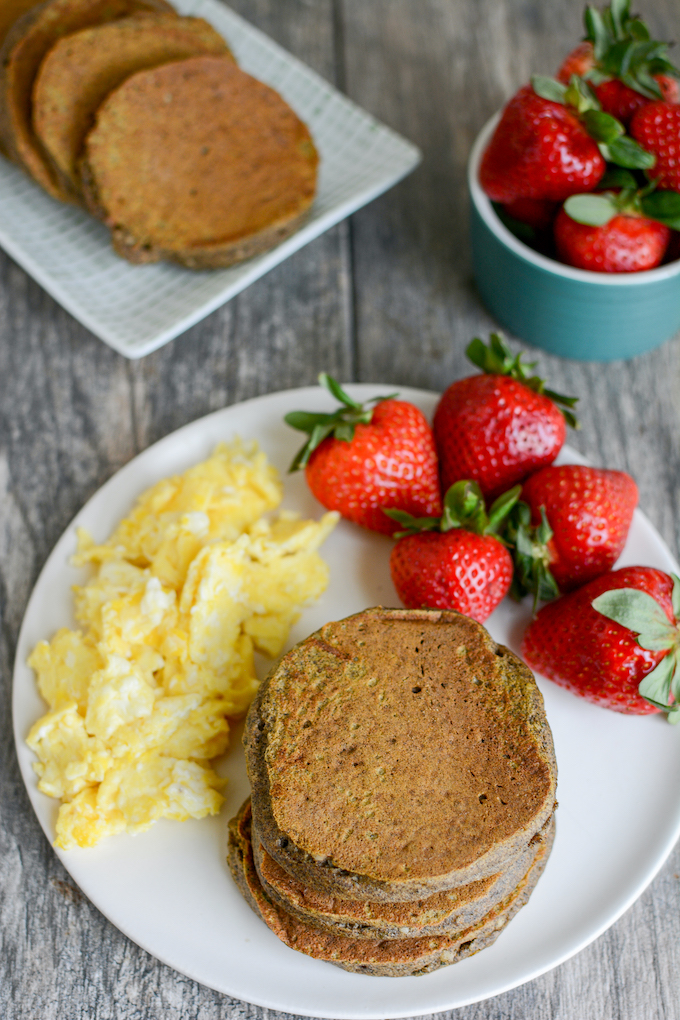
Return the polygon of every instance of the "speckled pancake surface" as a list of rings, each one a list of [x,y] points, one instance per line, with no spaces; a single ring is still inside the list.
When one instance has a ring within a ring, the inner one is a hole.
[[[110,226],[115,250],[134,263],[170,259],[197,269],[228,265],[268,249],[299,226],[315,195],[318,157],[307,127],[275,91],[243,72],[227,57],[201,56],[134,74],[108,97],[98,112],[96,126],[87,137],[82,175],[89,208]]]
[[[76,32],[58,41],[42,62],[33,88],[33,122],[35,131],[57,168],[75,193],[81,192],[77,164],[87,134],[94,125],[96,111],[108,94],[133,73],[169,62],[205,53],[228,54],[228,48],[223,38],[203,18],[179,17],[166,13],[149,13],[121,19]]]
[[[269,855],[298,880],[334,895],[376,901],[413,900],[493,875],[521,852],[554,811],[556,780],[554,750],[541,695],[529,670],[515,654],[495,643],[481,625],[455,612],[427,610],[393,610],[377,608],[327,625],[291,650],[265,680],[249,713],[244,738],[257,833]]]
[[[7,34],[0,50],[0,140],[9,157],[21,166],[52,196],[69,202],[73,198],[55,171],[32,126],[32,89],[42,60],[54,44],[62,37],[90,26],[114,20],[142,11],[164,11],[174,14],[173,8],[163,0],[48,0],[43,4],[33,8],[16,21]]]

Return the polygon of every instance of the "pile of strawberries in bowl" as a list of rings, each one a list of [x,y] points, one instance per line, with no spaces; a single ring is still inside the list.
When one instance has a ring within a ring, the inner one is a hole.
[[[613,0],[606,8],[585,7],[585,40],[571,52],[553,78],[535,75],[507,104],[482,159],[479,181],[505,226],[536,250],[577,268],[606,273],[638,272],[680,258],[680,71],[668,60],[668,44],[653,40],[644,22],[630,13],[630,0]]]
[[[488,345],[475,338],[467,348],[468,357],[483,372],[453,382],[441,396],[431,427],[419,408],[393,394],[358,403],[324,372],[319,380],[339,402],[334,413],[295,411],[285,416],[287,424],[309,436],[290,468],[304,469],[311,492],[325,506],[358,525],[394,537],[389,566],[397,593],[405,607],[453,609],[483,622],[506,595],[519,599],[533,594],[535,615],[525,632],[521,652],[531,668],[593,702],[621,712],[637,714],[665,712],[670,722],[680,721],[680,579],[645,565],[613,569],[624,547],[638,497],[636,483],[624,472],[573,464],[553,464],[565,441],[567,424],[575,426],[574,399],[549,390],[499,334],[492,334]]]

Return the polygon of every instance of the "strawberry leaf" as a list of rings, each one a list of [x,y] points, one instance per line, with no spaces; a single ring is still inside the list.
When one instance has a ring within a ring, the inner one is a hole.
[[[600,143],[600,150],[604,158],[608,161],[627,168],[648,170],[653,168],[656,162],[656,157],[642,148],[636,141],[628,136],[623,135],[608,143]]]
[[[604,175],[598,184],[598,188],[604,191],[611,189],[637,190],[638,183],[634,175],[627,169],[613,165],[607,167],[607,169]]]
[[[351,399],[335,379],[323,371],[317,379],[342,405],[333,413],[294,411],[285,415],[284,419],[287,424],[296,430],[308,433],[309,439],[297,453],[288,469],[290,474],[306,466],[312,453],[325,439],[332,435],[338,440],[350,443],[353,439],[356,424],[370,424],[374,408],[369,405],[397,397],[397,393],[372,398],[363,405]]]
[[[479,485],[475,482],[467,480],[460,480],[452,485],[447,491],[444,498],[444,507],[441,522],[441,528],[442,532],[461,527],[479,534],[483,534],[488,522],[484,499]]]
[[[488,512],[488,522],[484,534],[497,534],[500,526],[505,520],[519,499],[522,489],[521,485],[516,485],[495,500]]]
[[[624,127],[616,118],[609,114],[596,109],[590,109],[583,113],[582,122],[588,133],[595,141],[610,144],[624,134]]]
[[[578,114],[583,114],[584,125],[588,114],[601,111],[598,99],[586,81],[581,77],[574,74],[571,78],[565,94],[565,101],[567,105],[573,107]],[[610,116],[606,114],[603,116]]]
[[[383,508],[383,513],[403,526],[405,530],[394,533],[393,537],[397,539],[424,531],[440,531],[440,517],[417,518],[407,512],[394,508]]]
[[[674,191],[667,191],[659,190],[643,196],[641,200],[641,208],[644,215],[668,226],[672,229],[680,230],[680,194]]]
[[[521,352],[514,356],[503,336],[498,333],[491,333],[488,347],[479,337],[474,338],[465,350],[469,360],[487,374],[505,375],[522,382],[535,392],[543,394],[558,405],[564,405],[559,408],[568,424],[574,428],[579,428],[579,423],[569,409],[575,406],[579,398],[566,396],[546,388],[543,380],[537,376],[530,376],[529,371],[535,367],[536,363],[523,363]]]
[[[639,684],[638,693],[657,707],[667,711],[671,688],[671,684],[677,665],[675,654],[669,654],[664,657],[651,672],[646,675]]]
[[[619,212],[617,204],[608,196],[604,194],[589,194],[572,195],[564,202],[564,209],[571,219],[579,223],[599,227],[607,224]]]
[[[531,78],[531,83],[535,93],[544,99],[565,105],[566,101],[565,98],[567,91],[567,87],[553,78],[547,76],[533,75]]]
[[[638,642],[644,649],[656,651],[674,648],[678,641],[678,630],[668,619],[660,605],[648,593],[631,588],[622,588],[607,591],[593,600],[592,605],[595,610],[608,618],[638,634]]]
[[[530,593],[534,595],[533,606],[534,612],[539,601],[548,601],[557,597],[560,593],[556,582],[549,568],[550,556],[547,544],[554,534],[546,517],[545,508],[541,506],[541,523],[537,526],[531,525],[531,511],[528,505],[521,500],[513,508],[506,527],[504,539],[513,549],[514,572],[511,596],[517,600]]]
[[[349,397],[336,380],[325,372],[321,372],[318,377],[319,384],[323,386],[340,402],[350,408],[358,408],[360,405]]]
[[[619,38],[623,35],[624,30],[624,26],[629,16],[630,0],[611,0],[610,7],[611,16],[616,37]]]
[[[680,577],[672,573],[671,576],[673,580],[672,599],[672,605],[674,614],[676,619],[680,619]]]
[[[597,9],[589,6],[585,8],[584,17],[584,21],[586,32],[586,39],[592,43],[596,60],[601,60],[604,56],[610,44],[610,37],[601,14]]]

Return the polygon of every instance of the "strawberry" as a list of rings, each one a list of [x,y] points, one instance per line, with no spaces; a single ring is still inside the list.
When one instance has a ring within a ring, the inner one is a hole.
[[[564,443],[566,431],[565,419],[576,428],[576,420],[569,409],[575,405],[577,398],[566,397],[545,389],[543,381],[528,374],[535,364],[523,364],[521,354],[514,357],[501,335],[493,333],[488,347],[477,337],[467,347],[467,357],[485,373],[455,381],[442,395],[434,416],[434,433],[440,460],[442,487],[445,492],[456,480],[471,479],[478,483],[485,498],[492,499],[543,466],[552,463]],[[566,410],[559,410],[555,402],[566,405]]]
[[[564,208],[559,212],[554,225],[554,235],[557,253],[560,261],[577,268],[603,273],[627,273],[653,269],[662,262],[671,237],[669,226],[635,212],[617,213],[603,225],[594,225],[578,222]]]
[[[339,511],[344,517],[372,530],[392,534],[398,526],[381,512],[383,507],[391,507],[417,514],[434,516],[441,512],[437,457],[432,431],[422,412],[411,403],[392,399],[395,395],[373,398],[364,406],[352,400],[334,379],[323,372],[318,379],[342,404],[333,414],[292,412],[285,416],[285,421],[294,428],[309,433],[310,437],[291,464],[291,472],[304,467],[308,484],[313,494],[326,508]]]
[[[636,112],[650,103],[650,99],[616,79],[610,79],[593,88],[603,111],[607,112],[628,126]],[[657,75],[655,78],[663,99],[670,103],[677,103],[680,99],[680,90],[676,80],[667,76]]]
[[[573,75],[584,78],[595,65],[595,57],[592,43],[588,41],[583,41],[569,54],[560,67],[556,75],[557,80],[567,85]]]
[[[513,542],[516,567],[515,590],[519,596],[533,591],[537,598],[551,598],[562,592],[567,592],[611,570],[623,550],[638,498],[638,490],[634,481],[627,473],[572,464],[545,467],[529,477],[522,489],[522,500],[513,510],[513,518],[505,536]]]
[[[533,85],[525,85],[507,104],[482,160],[479,177],[481,186],[493,202],[510,203],[520,197],[560,202],[572,194],[593,189],[605,172],[605,161],[596,144],[581,124],[577,115],[559,101],[552,101],[537,94]]]
[[[650,39],[649,30],[639,18],[630,15],[630,0],[616,0],[601,10],[586,6],[584,17],[586,39],[569,54],[557,73],[557,79],[566,85],[574,74],[586,79],[594,90],[601,109],[627,125],[636,111],[651,101],[664,99],[670,102],[678,102],[680,98],[677,79],[678,71],[667,57],[668,44]]]
[[[630,127],[631,134],[636,141],[656,157],[656,162],[649,174],[656,182],[658,188],[680,191],[680,105],[669,103],[662,100],[648,104],[637,112],[633,118]]]
[[[675,669],[680,651],[680,635],[677,619],[680,614],[680,579],[650,567],[632,566],[600,576],[582,587],[543,607],[526,630],[522,645],[522,654],[529,666],[555,682],[592,702],[623,713],[642,714],[666,711],[671,722],[680,720],[680,670]]]
[[[559,207],[558,203],[528,198],[518,198],[512,202],[504,204],[503,209],[506,215],[530,227],[539,232],[546,231],[551,227]]]
[[[446,493],[442,518],[417,519],[400,511],[388,510],[387,515],[407,529],[399,534],[390,558],[391,575],[399,597],[407,608],[425,607],[454,609],[480,622],[487,618],[509,590],[512,579],[512,560],[507,550],[497,536],[499,527],[519,497],[520,487],[516,487],[498,499],[487,514],[481,490],[474,482],[463,480],[452,486]]]

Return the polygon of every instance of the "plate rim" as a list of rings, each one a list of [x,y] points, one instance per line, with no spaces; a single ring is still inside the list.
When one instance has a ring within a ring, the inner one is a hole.
[[[12,675],[12,718],[15,747],[23,783],[40,826],[51,845],[53,835],[44,823],[34,801],[40,798],[32,770],[26,766],[25,738],[18,728],[19,672],[26,666],[19,657],[26,644],[25,632],[33,604],[38,599],[41,583],[60,550],[92,503],[120,484],[120,477],[132,469],[142,457],[151,457],[161,446],[181,445],[182,438],[191,432],[202,433],[212,423],[246,405],[253,406],[276,400],[284,401],[313,399],[320,394],[328,395],[319,387],[311,385],[270,392],[231,404],[180,426],[141,451],[111,475],[85,502],[59,536],[38,574],[25,608],[17,639]],[[574,945],[570,946],[546,965],[540,965],[482,995],[462,996],[428,1008],[433,1013],[459,1008],[489,999],[527,983],[556,968],[592,943],[621,917],[652,882],[668,858],[680,836],[680,797],[675,826],[665,843],[657,852],[654,862],[611,915]],[[413,1017],[413,1010],[377,1008],[328,1012],[311,1011],[266,995],[256,995],[242,1000],[264,1008],[333,1020],[374,1020]],[[100,912],[130,940],[165,965],[222,994],[243,998],[240,992],[233,992],[208,981],[190,968],[184,969],[164,958],[133,934],[129,927],[113,921],[89,893],[84,893]],[[680,573],[680,568],[668,545],[644,512],[638,508],[634,511],[676,572]],[[403,386],[398,389],[403,399],[433,403],[442,395],[433,390]],[[357,398],[373,396],[388,383],[342,383],[349,394]],[[565,443],[564,453],[576,462],[589,463],[585,457]],[[78,884],[68,865],[68,853],[51,847],[73,880]],[[348,974],[349,979],[369,980],[365,976]]]

